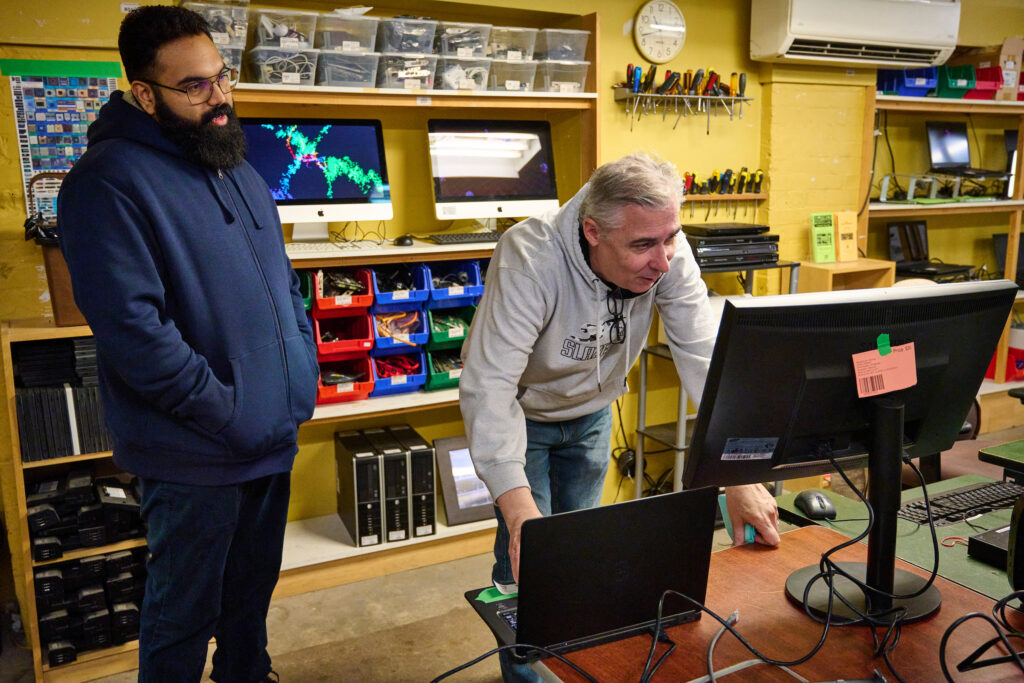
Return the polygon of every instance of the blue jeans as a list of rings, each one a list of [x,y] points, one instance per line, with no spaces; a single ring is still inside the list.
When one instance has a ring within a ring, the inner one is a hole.
[[[266,616],[279,573],[290,490],[290,474],[286,472],[235,485],[217,486],[184,485],[148,479],[142,480],[142,514],[147,526],[147,543],[151,553],[140,627],[139,682],[200,681],[210,638],[217,637],[211,679],[223,683],[249,683],[262,680],[272,669],[267,651]]]
[[[589,415],[562,422],[545,423],[526,420],[527,442],[525,470],[533,498],[540,512],[545,515],[592,507],[599,503],[610,458],[610,444],[612,429],[611,406]],[[498,526],[494,547],[495,563],[492,570],[492,579],[496,584],[514,584],[508,549],[510,534],[500,511],[495,505]],[[499,656],[503,678],[507,681],[540,681],[539,676],[527,665],[514,662],[505,650]]]

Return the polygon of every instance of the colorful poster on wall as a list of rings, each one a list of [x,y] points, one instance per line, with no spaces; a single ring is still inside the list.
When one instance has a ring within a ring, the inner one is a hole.
[[[46,179],[33,185],[34,202],[29,203],[29,185],[33,176],[41,172],[59,172],[69,170],[86,149],[88,125],[95,120],[101,107],[108,101],[111,92],[117,88],[116,76],[120,74],[120,65],[116,63],[27,60],[0,60],[0,70],[9,77],[17,130],[26,206],[41,212],[48,218],[55,216],[55,204],[59,179]]]

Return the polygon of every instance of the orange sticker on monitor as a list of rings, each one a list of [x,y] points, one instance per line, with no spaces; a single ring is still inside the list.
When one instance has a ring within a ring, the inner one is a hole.
[[[859,398],[866,398],[914,386],[917,382],[914,342],[892,347],[891,352],[883,356],[877,349],[852,355]]]

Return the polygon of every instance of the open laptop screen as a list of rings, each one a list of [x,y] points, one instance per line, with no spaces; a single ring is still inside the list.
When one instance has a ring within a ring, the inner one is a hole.
[[[928,121],[926,124],[932,169],[938,169],[964,167],[969,167],[971,162],[967,134],[966,124],[962,122],[934,121]]]

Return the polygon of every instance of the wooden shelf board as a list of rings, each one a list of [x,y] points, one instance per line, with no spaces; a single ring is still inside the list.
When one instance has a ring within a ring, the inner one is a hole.
[[[144,538],[136,538],[105,545],[76,549],[63,554],[61,557],[55,559],[42,562],[33,561],[32,565],[34,568],[46,566],[77,559],[142,547],[146,546],[146,539]]]
[[[930,112],[1002,114],[1018,116],[1024,113],[1024,102],[997,100],[972,100],[931,97],[912,97],[885,95],[878,95],[876,99],[875,108],[880,110]]]
[[[34,318],[8,321],[9,337],[11,342],[31,341],[92,336],[92,330],[87,326],[74,326],[58,327],[52,318]]]
[[[385,396],[344,403],[316,405],[312,419],[305,424],[327,423],[356,417],[365,418],[399,414],[429,408],[440,408],[458,405],[458,387],[429,392],[421,391],[389,396]]]
[[[137,667],[137,654],[139,647],[139,640],[134,640],[123,644],[107,648],[87,651],[78,654],[76,661],[61,666],[51,667],[45,662],[42,667],[44,675],[43,680],[48,682],[92,680],[95,676],[90,673],[97,672],[102,675]],[[112,667],[107,670],[107,661],[113,659],[123,659],[130,663],[135,660],[135,665],[124,667]],[[86,675],[87,670],[90,674]]]
[[[100,452],[85,454],[27,462],[22,463],[22,468],[27,469],[40,468],[71,463],[103,459],[112,457],[112,451]]]
[[[855,261],[841,261],[829,263],[823,263],[803,262],[803,267],[814,269],[822,269],[831,271],[835,273],[849,273],[873,271],[885,271],[894,268],[894,262],[883,260],[866,258],[862,258]]]
[[[928,215],[943,215],[985,213],[1007,213],[1024,208],[1024,200],[996,200],[981,202],[951,202],[947,204],[899,204],[888,202],[870,202],[869,207],[869,216],[874,217],[881,216],[888,217],[902,217]]]

